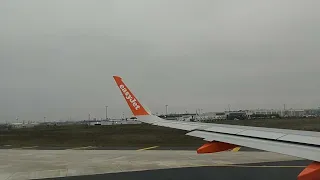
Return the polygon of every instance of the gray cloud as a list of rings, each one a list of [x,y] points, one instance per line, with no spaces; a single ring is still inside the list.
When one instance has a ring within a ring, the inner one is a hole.
[[[26,120],[40,120],[45,116],[50,120],[66,119],[70,116],[74,119],[86,119],[89,112],[95,117],[104,117],[104,106],[109,104],[110,116],[120,117],[123,113],[131,114],[113,81],[112,75],[121,75],[128,85],[153,112],[164,112],[164,104],[170,104],[170,111],[194,111],[197,107],[207,111],[224,110],[230,103],[234,109],[253,108],[281,108],[284,102],[288,107],[299,108],[316,107],[320,105],[320,84],[317,79],[320,75],[319,67],[320,27],[320,14],[317,9],[319,1],[277,0],[259,1],[248,0],[240,1],[224,1],[220,0],[210,1],[173,0],[149,1],[145,0],[131,1],[127,0],[107,1],[34,1],[25,2],[19,1],[3,1],[0,10],[0,121],[13,121],[17,115]]]

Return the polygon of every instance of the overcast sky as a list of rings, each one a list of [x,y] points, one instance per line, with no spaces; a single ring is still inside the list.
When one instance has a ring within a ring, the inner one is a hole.
[[[320,15],[318,0],[206,0],[77,0],[53,0],[49,1],[35,0],[24,1],[18,0],[2,0],[0,9],[0,121],[14,121],[17,116],[22,120],[42,120],[45,115],[49,121],[71,118],[75,120],[87,119],[89,113],[94,117],[105,117],[105,105],[109,105],[109,117],[120,117],[123,111],[127,116],[131,114],[112,77],[119,74],[139,99],[153,112],[163,113],[168,103],[170,112],[194,112],[198,108],[208,111],[223,111],[230,103],[231,109],[282,108],[284,103],[290,108],[307,108],[320,106]]]

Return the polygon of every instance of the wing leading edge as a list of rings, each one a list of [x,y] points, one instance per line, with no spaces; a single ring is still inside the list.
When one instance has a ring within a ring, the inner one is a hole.
[[[139,121],[150,124],[160,126],[184,130],[188,131],[187,135],[201,138],[208,142],[197,150],[198,153],[212,153],[232,149],[238,146],[242,146],[289,155],[315,161],[315,162],[309,165],[305,170],[301,172],[298,178],[300,180],[305,180],[316,177],[320,179],[320,153],[320,132],[302,131],[270,128],[252,127],[247,126],[225,125],[194,122],[185,122],[165,120],[156,116],[151,114],[151,112],[147,111],[132,93],[119,76],[113,76],[116,82],[134,116],[136,116]]]

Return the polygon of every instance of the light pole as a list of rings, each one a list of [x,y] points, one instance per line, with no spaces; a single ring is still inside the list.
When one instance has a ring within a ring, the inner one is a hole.
[[[108,120],[108,106],[104,106],[106,107],[106,120]]]
[[[46,117],[44,117],[44,122],[46,122]]]
[[[168,115],[168,105],[165,105],[166,109],[166,115]]]

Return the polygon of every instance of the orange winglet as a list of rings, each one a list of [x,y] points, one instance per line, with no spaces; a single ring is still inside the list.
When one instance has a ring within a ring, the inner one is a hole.
[[[149,115],[149,114],[144,108],[141,104],[136,98],[126,85],[124,83],[122,80],[122,78],[118,76],[113,76],[114,79],[117,85],[120,89],[120,90],[124,97],[133,114],[133,115],[137,116],[142,115]]]
[[[212,153],[224,151],[232,149],[239,146],[235,145],[222,142],[214,141],[213,142],[209,142],[204,144],[204,145],[199,148],[198,147],[197,153],[199,154],[208,153]]]
[[[319,180],[320,178],[320,163],[318,162],[314,162],[312,163],[305,168],[298,176],[298,180]]]

